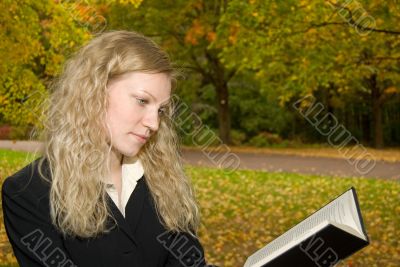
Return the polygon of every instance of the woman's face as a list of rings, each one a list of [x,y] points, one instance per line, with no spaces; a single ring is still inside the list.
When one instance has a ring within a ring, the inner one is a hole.
[[[130,72],[114,80],[111,80],[108,85],[108,95],[109,105],[107,111],[106,123],[112,135],[112,146],[122,154],[130,157],[136,155],[147,140],[140,137],[141,136],[148,137],[158,130],[161,115],[165,109],[165,105],[169,100],[171,92],[171,81],[167,74],[162,73],[152,74],[140,72]],[[108,132],[108,138],[111,138]]]

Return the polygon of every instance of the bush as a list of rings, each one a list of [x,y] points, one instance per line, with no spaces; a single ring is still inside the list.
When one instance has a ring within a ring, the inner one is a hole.
[[[243,144],[246,138],[246,134],[243,132],[239,130],[231,130],[231,140],[234,146],[242,145]]]
[[[0,140],[5,140],[10,139],[11,126],[9,125],[3,125],[1,126],[0,127]]]
[[[180,132],[178,133],[181,141],[183,145],[190,146],[205,146],[206,144],[212,146],[216,146],[221,144],[221,142],[218,134],[218,130],[204,127],[199,131],[201,132],[195,132],[191,134],[187,134]],[[209,144],[207,143],[212,142]]]
[[[30,134],[32,130],[32,126],[20,126],[2,125],[4,126],[0,126],[0,140],[26,140],[30,139]]]
[[[266,132],[260,132],[260,133],[250,139],[248,143],[251,145],[258,147],[266,147],[268,146],[281,144],[283,141],[281,137],[277,134]]]

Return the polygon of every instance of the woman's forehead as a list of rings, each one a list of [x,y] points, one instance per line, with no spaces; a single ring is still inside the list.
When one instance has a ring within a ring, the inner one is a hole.
[[[109,89],[117,88],[130,90],[132,92],[141,93],[145,94],[153,100],[159,102],[163,104],[167,102],[170,97],[172,83],[171,79],[168,74],[162,73],[155,73],[135,72],[131,72],[123,75],[111,81],[108,85]]]
[[[139,79],[144,80],[149,80],[153,79],[158,76],[163,77],[170,83],[172,83],[172,79],[170,75],[168,73],[164,73],[160,72],[156,73],[140,71],[130,71],[132,72],[127,72],[116,76],[116,77],[111,78],[108,80],[108,84],[123,80],[135,80]]]

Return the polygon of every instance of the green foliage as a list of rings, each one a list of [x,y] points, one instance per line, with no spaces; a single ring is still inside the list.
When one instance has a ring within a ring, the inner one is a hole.
[[[233,145],[238,146],[242,145],[244,144],[246,139],[247,139],[246,133],[242,131],[233,129],[231,132],[232,137],[232,141]]]
[[[79,17],[76,12],[81,6],[70,3],[59,3],[52,1],[34,1],[30,0],[12,1],[5,0],[0,3],[1,10],[8,10],[1,18],[1,37],[3,41],[0,45],[0,55],[3,59],[0,64],[0,113],[3,121],[18,125],[35,125],[39,123],[40,111],[48,95],[46,87],[47,82],[59,73],[65,58],[91,36],[85,27],[81,27],[83,18]]]
[[[33,129],[32,126],[31,126],[24,124],[25,125],[13,126],[9,136],[9,139],[14,140],[25,140],[30,139],[32,132]]]
[[[369,114],[372,122],[370,134],[377,135],[379,121],[372,116],[377,110],[386,108],[386,103],[395,96],[399,105],[400,93],[399,82],[400,60],[399,24],[400,18],[398,3],[389,0],[384,3],[377,1],[324,1],[320,0],[310,1],[249,1],[231,0],[217,30],[217,36],[211,47],[222,47],[221,61],[229,67],[235,66],[240,70],[252,70],[260,84],[260,90],[265,92],[276,91],[277,99],[282,107],[295,101],[303,95],[314,94],[319,91],[325,91],[329,100],[324,102],[337,111],[347,112],[348,107],[359,110],[361,106],[365,107],[364,114]],[[372,23],[368,25],[359,22],[366,18],[373,18]],[[390,121],[387,125],[392,131],[398,128],[391,127],[396,121]],[[378,107],[373,107],[373,100],[377,103]],[[357,131],[361,131],[361,127],[357,125]]]
[[[265,147],[273,145],[278,145],[283,143],[283,141],[279,135],[271,133],[265,132],[260,132],[249,140],[249,144],[259,147]],[[284,146],[287,144],[286,143],[282,145]]]
[[[399,43],[397,34],[364,30],[349,23],[349,14],[345,14],[346,10],[353,11],[352,17],[371,15],[376,21],[375,29],[385,29],[395,31],[400,18],[393,3],[389,2],[382,5],[375,1],[334,1],[330,2],[319,0],[311,1],[246,1],[236,0],[226,1],[224,6],[216,1],[190,0],[171,3],[163,1],[145,1],[138,10],[128,13],[119,5],[113,5],[108,14],[109,28],[138,29],[161,43],[179,64],[194,72],[188,72],[189,78],[182,82],[180,91],[185,101],[192,103],[193,108],[205,122],[213,127],[219,127],[214,112],[217,108],[217,88],[210,78],[228,81],[230,110],[233,129],[242,131],[249,135],[254,135],[261,131],[271,131],[286,137],[302,134],[302,127],[294,127],[297,123],[290,104],[305,94],[316,94],[320,91],[326,92],[328,100],[321,99],[329,108],[333,107],[337,116],[348,112],[347,108],[360,110],[360,106],[370,102],[371,90],[365,83],[375,72],[378,77],[378,86],[382,96],[382,107],[392,96],[399,96],[399,65]],[[309,132],[309,139],[323,141],[318,133]],[[224,72],[216,73],[215,62],[223,66]],[[372,105],[367,105],[363,114],[372,114]],[[359,125],[349,123],[349,127],[355,126],[355,133],[362,131]],[[227,80],[226,74],[232,71],[236,74]],[[357,14],[360,6],[365,10],[366,14]],[[214,92],[211,99],[208,97],[211,87]],[[397,125],[390,121],[387,125]],[[385,131],[391,133],[393,127]],[[195,79],[199,82],[187,82]]]
[[[0,64],[0,121],[21,125],[25,124],[34,125],[39,121],[38,112],[43,104],[41,100],[46,99],[48,82],[59,73],[63,62],[94,34],[106,30],[125,29],[139,31],[151,37],[168,51],[176,66],[184,71],[185,78],[180,81],[176,92],[201,119],[203,123],[213,128],[230,127],[245,134],[246,139],[263,131],[273,132],[285,139],[299,137],[305,140],[324,142],[323,137],[298,116],[290,105],[304,95],[312,94],[350,130],[355,137],[366,144],[370,144],[377,131],[375,114],[378,109],[382,114],[382,127],[384,143],[400,144],[399,126],[400,80],[400,46],[399,35],[400,9],[398,1],[322,1],[231,0],[226,1],[185,0],[171,1],[112,0],[79,2],[67,1],[62,2],[25,0],[14,1],[6,0],[0,3],[1,10],[7,10],[0,19],[2,41],[0,54],[4,60]],[[230,123],[221,120],[220,91],[226,83],[228,88]],[[368,29],[363,29],[359,19],[368,16],[375,19]]]
[[[389,34],[374,32],[366,32],[362,35],[341,16],[341,9],[333,6],[329,2],[320,0],[312,1],[246,1],[234,0],[229,2],[228,10],[224,15],[217,34],[218,43],[212,43],[223,47],[222,57],[228,65],[257,71],[257,76],[271,83],[277,82],[278,88],[287,89],[281,93],[292,95],[296,92],[300,93],[314,91],[319,85],[328,86],[330,82],[335,82],[344,90],[354,81],[360,81],[374,71],[381,73],[382,77],[392,79],[392,84],[398,83],[398,67],[393,66],[399,53],[399,43],[397,34]],[[377,20],[377,28],[393,29],[397,28],[400,17],[391,0],[382,4],[375,1],[360,1],[359,5],[367,12]],[[351,1],[354,5],[345,8],[357,9],[356,1]],[[287,96],[282,96],[282,101],[287,100]],[[345,1],[336,1],[341,5]]]

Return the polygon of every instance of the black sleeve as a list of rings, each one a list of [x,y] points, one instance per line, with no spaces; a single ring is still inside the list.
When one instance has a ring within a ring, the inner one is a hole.
[[[193,237],[193,236],[187,233],[168,233],[163,236],[161,241],[164,247],[168,250],[169,254],[167,262],[165,267],[201,267],[212,266],[206,264],[206,262],[203,248],[197,237]]]
[[[48,199],[47,197],[40,199],[29,187],[22,191],[20,181],[9,176],[4,182],[2,186],[2,203],[4,224],[8,238],[12,246],[16,259],[21,267],[28,267],[59,266],[68,267],[75,266],[68,256],[62,241],[62,237],[53,226],[50,221]]]

